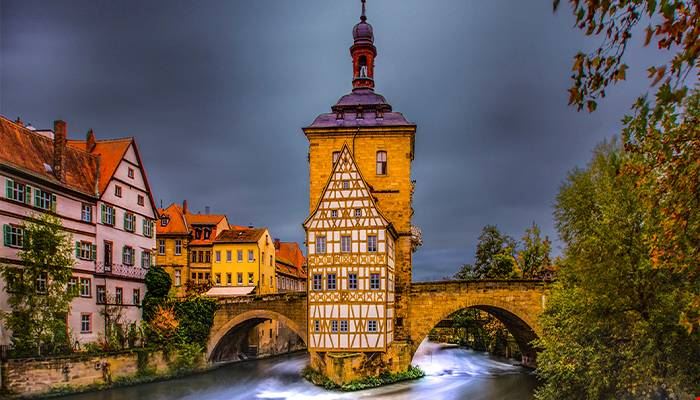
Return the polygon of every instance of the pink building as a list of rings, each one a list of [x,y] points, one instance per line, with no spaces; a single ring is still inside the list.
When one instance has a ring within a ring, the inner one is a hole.
[[[75,263],[72,283],[79,288],[79,296],[72,301],[67,325],[74,342],[85,343],[96,342],[104,331],[104,318],[101,312],[107,308],[120,310],[124,323],[135,322],[141,320],[141,301],[145,293],[144,276],[154,260],[156,208],[134,138],[97,140],[90,130],[85,141],[68,140],[65,121],[55,121],[53,130],[36,130],[18,121],[14,122],[0,116],[0,205],[0,223],[3,229],[3,241],[0,247],[0,264],[21,267],[17,254],[22,245],[22,231],[20,226],[30,214],[51,213],[61,218],[64,227],[75,243]],[[9,311],[5,281],[0,280],[0,310]],[[10,344],[11,334],[0,324],[0,344]]]

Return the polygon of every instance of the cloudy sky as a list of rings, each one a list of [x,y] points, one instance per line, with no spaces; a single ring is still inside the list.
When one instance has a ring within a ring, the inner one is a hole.
[[[51,127],[54,119],[66,119],[71,137],[82,138],[91,127],[99,138],[136,136],[157,203],[167,204],[188,199],[191,209],[226,213],[234,224],[267,225],[275,237],[303,242],[301,223],[308,213],[307,142],[301,130],[351,89],[351,28],[359,20],[360,0],[140,1],[60,1],[0,0],[0,113],[13,119],[18,116],[40,128]],[[414,280],[437,279],[451,274],[462,264],[473,260],[475,244],[482,226],[492,223],[516,238],[535,220],[549,237],[556,238],[551,209],[558,189],[569,169],[586,164],[594,144],[619,132],[621,119],[637,95],[649,90],[643,69],[664,59],[637,41],[628,50],[628,81],[614,88],[595,114],[578,113],[566,105],[571,59],[578,49],[590,50],[598,43],[572,28],[573,21],[566,6],[554,15],[550,0],[527,1],[425,0],[368,0],[368,20],[374,27],[378,55],[375,76],[378,92],[418,127],[413,175],[417,182],[414,223],[423,229],[424,245],[414,256]]]

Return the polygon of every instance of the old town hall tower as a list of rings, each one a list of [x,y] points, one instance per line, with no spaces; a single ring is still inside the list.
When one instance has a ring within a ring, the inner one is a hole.
[[[353,27],[353,45],[349,48],[352,59],[352,92],[341,97],[328,113],[321,114],[303,130],[309,142],[310,200],[310,213],[304,224],[308,249],[308,349],[311,355],[311,366],[337,383],[344,383],[359,377],[403,369],[411,362],[408,347],[408,300],[411,281],[412,253],[420,239],[411,224],[414,183],[411,179],[411,165],[414,155],[415,124],[408,122],[401,113],[395,112],[385,98],[375,92],[375,59],[377,55],[372,27],[365,16],[365,0],[363,0],[360,22]]]

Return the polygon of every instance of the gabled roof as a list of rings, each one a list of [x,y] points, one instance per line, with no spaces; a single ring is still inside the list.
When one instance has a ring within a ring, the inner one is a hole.
[[[133,137],[119,139],[101,140],[96,142],[94,148],[89,153],[95,156],[99,157],[100,166],[99,183],[99,190],[100,194],[104,193],[111,179],[129,147],[133,142]],[[86,141],[80,140],[67,140],[68,147],[82,150],[88,153]]]
[[[370,191],[369,186],[364,179],[349,149],[348,144],[344,143],[337,161],[334,164],[331,173],[314,210],[307,218],[302,225],[307,229],[312,228],[325,228],[320,224],[329,221],[327,214],[331,211],[326,207],[322,207],[323,204],[338,203],[363,204],[358,206],[353,205],[352,208],[362,208],[362,215],[359,219],[349,215],[342,215],[332,221],[335,223],[339,223],[341,227],[351,228],[353,226],[343,226],[349,220],[356,222],[362,220],[367,221],[363,226],[385,227],[393,231],[392,225],[382,214],[376,204],[373,196]],[[345,181],[349,182],[351,188],[345,189],[341,186]],[[352,206],[340,207],[342,211],[349,212]],[[316,219],[320,219],[326,216],[326,221],[313,221]]]
[[[220,214],[193,214],[188,212],[185,216],[187,221],[190,225],[215,225],[219,224],[222,220],[226,218],[226,215]]]
[[[247,228],[243,229],[230,229],[222,231],[216,238],[214,241],[216,243],[256,243],[262,236],[267,230],[267,228]]]
[[[278,272],[300,278],[307,278],[303,268],[305,262],[305,258],[299,246],[296,242],[276,242],[276,249],[275,254],[276,264],[276,268]]]
[[[14,122],[0,115],[0,164],[5,164],[41,179],[88,195],[95,196],[95,185],[97,178],[97,158],[85,151],[67,147],[64,153],[64,162],[65,182],[59,181],[53,173],[54,141],[50,138],[27,128],[21,123]]]
[[[167,225],[163,227],[159,220],[156,229],[157,235],[174,235],[178,234],[185,235],[189,235],[189,228],[180,204],[174,203],[163,209],[158,209],[158,213],[160,218],[167,216],[169,220]]]

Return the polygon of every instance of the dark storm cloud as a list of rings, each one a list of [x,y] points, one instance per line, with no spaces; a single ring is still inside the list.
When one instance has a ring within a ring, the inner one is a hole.
[[[300,130],[350,89],[350,29],[358,21],[359,1],[117,1],[0,1],[0,113],[12,118],[19,116],[39,127],[50,127],[52,119],[67,119],[71,137],[81,137],[91,127],[99,137],[136,136],[157,200],[166,204],[187,198],[193,208],[228,213],[233,223],[265,225],[284,240],[304,240],[300,224],[308,213],[306,141]],[[414,222],[424,230],[424,245],[414,256],[414,278],[429,279],[451,275],[460,264],[471,261],[479,231],[484,224],[494,224],[517,238],[533,220],[551,237],[556,237],[551,214],[557,188],[572,167],[585,164],[595,143],[618,132],[621,118],[635,97],[647,89],[643,67],[659,61],[638,46],[629,49],[630,80],[608,92],[609,96],[594,115],[580,114],[566,106],[571,57],[580,49],[590,49],[597,42],[585,40],[566,13],[552,15],[550,2],[369,0],[368,19],[373,24],[379,53],[376,64],[377,91],[385,95],[395,108],[418,125],[414,177],[417,181]]]

